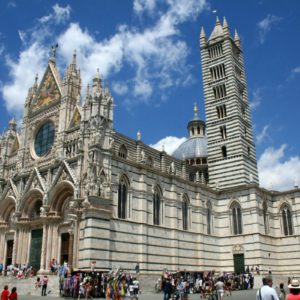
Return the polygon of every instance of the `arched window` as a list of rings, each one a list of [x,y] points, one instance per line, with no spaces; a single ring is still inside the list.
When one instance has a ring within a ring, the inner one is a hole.
[[[40,218],[41,212],[41,208],[43,205],[43,204],[42,200],[37,200],[34,205],[31,212],[30,217],[32,219]]]
[[[207,213],[206,217],[207,225],[207,234],[209,234],[209,236],[212,232],[212,207],[210,202],[207,202]]]
[[[239,204],[238,203],[234,203],[231,207],[232,221],[232,230],[233,234],[238,235],[238,234],[242,234],[242,217],[241,208]]]
[[[118,193],[118,218],[125,219],[127,218],[127,214],[128,196],[128,185],[124,177],[120,180],[119,184]]]
[[[266,201],[264,201],[263,206],[263,218],[264,224],[265,234],[268,234],[269,233],[268,218],[268,210]]]
[[[189,201],[187,197],[186,196],[183,198],[182,207],[182,220],[183,230],[188,230],[189,216]]]
[[[161,202],[162,194],[159,187],[155,187],[153,197],[153,224],[156,225],[160,225],[161,223],[161,211],[162,207]]]
[[[123,145],[125,144],[121,145],[119,149],[118,156],[124,159],[128,158],[127,157],[127,149],[125,145]]]
[[[153,167],[154,163],[153,164],[153,160],[151,156],[150,155],[147,159],[146,164],[147,166],[152,167]]]
[[[293,231],[292,218],[291,210],[289,208],[287,204],[284,204],[281,209],[282,222],[283,232],[285,236],[292,235],[293,235]]]

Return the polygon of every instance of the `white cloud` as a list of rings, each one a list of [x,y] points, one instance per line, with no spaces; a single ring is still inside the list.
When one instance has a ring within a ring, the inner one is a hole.
[[[5,48],[4,44],[0,44],[0,57],[4,52]]]
[[[21,30],[18,30],[18,34],[20,39],[23,43],[26,43],[26,32]]]
[[[13,1],[9,1],[7,5],[7,7],[15,8],[16,7],[16,3]]]
[[[5,101],[6,107],[8,111],[16,115],[17,119],[22,116],[23,106],[29,87],[31,87],[34,81],[35,74],[37,73],[41,74],[43,70],[44,59],[45,55],[45,49],[38,44],[34,43],[27,49],[20,54],[18,61],[14,62],[13,60],[6,56],[6,63],[10,69],[9,74],[12,79],[12,81],[3,85],[2,88],[3,97]]]
[[[144,80],[137,80],[135,84],[133,94],[136,96],[142,96],[145,100],[145,98],[147,99],[150,95],[151,97],[152,92],[152,88],[149,82],[150,81]]]
[[[145,12],[147,12],[151,14],[155,11],[156,5],[157,0],[134,0],[133,5],[133,9],[136,14],[140,15]]]
[[[300,156],[290,157],[286,159],[284,153],[288,145],[283,144],[277,149],[270,147],[266,149],[260,157],[258,161],[258,168],[260,183],[260,185],[266,188],[272,187],[273,190],[278,190],[280,191],[292,189],[294,184],[295,179],[299,179],[300,169]]]
[[[256,88],[252,93],[252,99],[250,99],[250,107],[253,111],[255,109],[259,106],[260,106],[262,98],[261,94],[261,90],[260,88]]]
[[[39,20],[42,23],[47,23],[51,21],[55,23],[56,24],[60,24],[65,22],[69,20],[70,18],[71,9],[70,5],[68,5],[65,7],[59,6],[59,4],[54,4],[56,5],[52,6],[53,12],[46,16],[41,17]]]
[[[277,24],[283,18],[270,14],[268,14],[264,19],[257,23],[257,26],[259,30],[259,40],[262,45],[265,42],[266,36],[271,30],[273,26]]]
[[[164,149],[169,155],[173,155],[171,154],[187,139],[184,137],[180,138],[172,136],[168,136],[158,141],[157,143],[149,145],[149,146],[161,151],[164,147]]]
[[[288,80],[291,80],[292,79],[299,74],[300,74],[300,66],[298,66],[292,69],[289,77]]]
[[[58,24],[65,24],[70,18],[71,6],[62,7],[57,4],[53,6],[50,14],[39,19],[32,29],[18,31],[24,49],[15,60],[8,56],[6,60],[11,81],[4,83],[2,90],[6,105],[10,112],[17,111],[18,115],[22,109],[26,96],[28,88],[32,85],[34,76],[38,71],[41,76],[49,55],[49,43],[58,41],[59,47],[57,51],[57,63],[61,71],[70,62],[75,48],[77,52],[78,66],[81,70],[83,88],[91,80],[98,68],[105,79],[112,77],[126,66],[130,68],[132,76],[126,79],[127,87],[113,84],[113,90],[120,94],[127,92],[129,100],[135,104],[141,102],[149,101],[149,97],[156,92],[164,96],[164,90],[170,87],[183,86],[191,82],[189,71],[191,67],[186,63],[189,52],[188,46],[181,38],[179,24],[194,18],[206,8],[206,0],[167,0],[166,5],[161,6],[166,10],[159,13],[158,19],[150,26],[142,30],[124,25],[119,26],[115,34],[106,39],[100,41],[90,32],[74,22],[67,25],[64,30],[57,34]],[[148,2],[137,1],[134,3],[144,3],[144,9],[150,10],[157,4],[148,0]]]
[[[263,142],[267,139],[269,139],[268,132],[268,128],[269,130],[270,125],[265,125],[262,130],[261,132],[256,135],[256,142],[257,144],[261,144]]]
[[[114,82],[116,81],[112,82],[112,89],[116,94],[121,95],[125,95],[128,91],[128,87],[126,83],[122,82]]]

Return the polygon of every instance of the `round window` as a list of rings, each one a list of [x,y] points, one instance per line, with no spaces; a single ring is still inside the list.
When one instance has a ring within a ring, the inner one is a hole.
[[[47,154],[53,144],[54,140],[54,135],[55,131],[54,126],[52,122],[47,122],[39,129],[36,135],[34,145],[35,152],[38,156],[42,156]]]

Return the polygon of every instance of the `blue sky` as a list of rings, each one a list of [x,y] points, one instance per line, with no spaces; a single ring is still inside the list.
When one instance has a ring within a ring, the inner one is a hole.
[[[49,55],[50,46],[58,41],[57,62],[62,76],[76,48],[78,65],[81,69],[83,85],[81,97],[84,97],[86,87],[99,67],[103,80],[108,82],[115,100],[115,129],[135,139],[137,130],[142,131],[142,140],[161,149],[163,143],[170,153],[187,134],[186,129],[187,122],[193,117],[193,103],[198,102],[201,117],[204,118],[204,109],[200,57],[198,45],[200,28],[204,27],[207,35],[211,34],[217,14],[221,20],[225,15],[232,33],[237,29],[242,40],[247,78],[249,99],[252,107],[252,115],[261,185],[270,188],[282,190],[292,188],[295,180],[300,181],[300,140],[299,136],[300,86],[300,41],[299,37],[300,23],[300,1],[295,0],[243,1],[229,0],[225,1],[191,0],[128,0],[44,1],[40,0],[22,1],[0,1],[0,106],[1,114],[0,127],[2,131],[7,127],[7,123],[12,116],[21,119],[23,107],[28,88],[33,84],[36,72],[42,77]]]

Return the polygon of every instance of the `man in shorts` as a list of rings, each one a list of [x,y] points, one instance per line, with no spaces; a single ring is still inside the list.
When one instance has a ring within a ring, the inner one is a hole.
[[[218,296],[218,300],[223,300],[224,298],[224,285],[223,278],[219,278],[217,282],[215,284],[215,289],[217,290]]]

